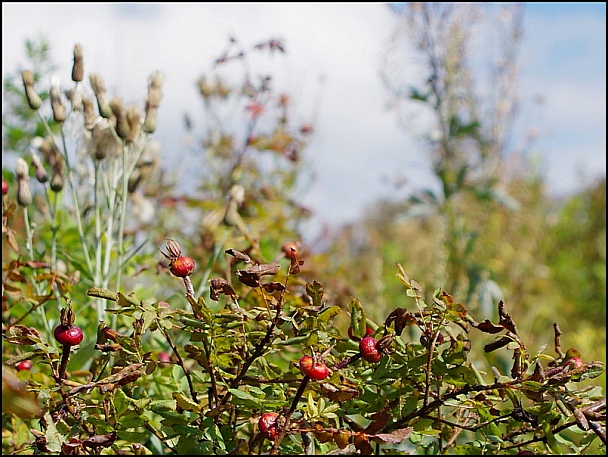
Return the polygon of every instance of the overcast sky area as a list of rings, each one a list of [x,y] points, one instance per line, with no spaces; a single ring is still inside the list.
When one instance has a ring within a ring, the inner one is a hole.
[[[287,54],[273,63],[281,83],[295,97],[297,120],[315,124],[315,133],[305,154],[317,176],[303,200],[315,213],[314,226],[354,221],[372,201],[388,196],[403,197],[415,189],[432,186],[432,176],[418,142],[398,124],[396,112],[387,109],[389,95],[380,78],[381,58],[401,18],[384,3],[149,3],[126,4],[122,3],[6,3],[2,4],[3,38],[2,71],[4,76],[25,68],[24,40],[45,36],[51,45],[53,59],[59,66],[56,72],[67,86],[71,70],[74,43],[80,43],[84,50],[85,74],[101,72],[111,95],[119,95],[128,103],[146,98],[148,76],[158,69],[165,74],[164,94],[154,138],[161,142],[167,167],[178,166],[186,151],[183,115],[190,112],[196,127],[203,108],[195,81],[210,69],[231,35],[247,46],[275,37],[284,40]],[[563,197],[606,173],[606,3],[539,3],[526,5],[520,77],[521,113],[520,126],[538,126],[540,136],[531,152],[538,155],[550,194]],[[397,190],[393,183],[406,175],[406,185]],[[540,95],[545,101],[541,110],[532,101]]]

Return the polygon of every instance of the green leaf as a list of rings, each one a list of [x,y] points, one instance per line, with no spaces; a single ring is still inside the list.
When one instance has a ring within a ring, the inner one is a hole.
[[[313,306],[319,308],[323,305],[322,301],[324,293],[324,289],[323,285],[315,280],[313,283],[307,283],[306,288],[307,295],[311,298]]]
[[[142,443],[146,442],[150,435],[149,433],[137,432],[133,431],[117,430],[117,438],[133,443]]]
[[[252,400],[257,400],[247,392],[237,389],[228,389],[228,390],[233,396],[241,399]]]
[[[47,426],[45,435],[46,439],[46,445],[51,453],[59,454],[61,450],[62,438],[58,432],[53,421],[49,412],[47,411],[44,415]]]
[[[319,321],[327,323],[328,322],[341,312],[341,310],[340,306],[336,305],[335,305],[324,310],[319,314],[318,319]]]

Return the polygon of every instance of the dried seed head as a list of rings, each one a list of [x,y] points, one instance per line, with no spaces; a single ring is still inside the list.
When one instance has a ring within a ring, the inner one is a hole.
[[[105,84],[103,78],[98,74],[94,73],[89,76],[89,79],[97,100],[98,108],[100,115],[105,118],[110,118],[112,115],[112,110],[109,104],[106,92]]]
[[[83,97],[82,101],[83,109],[85,124],[85,128],[90,129],[97,117],[96,113],[94,112],[94,108],[93,103],[89,97]]]
[[[43,139],[39,137],[32,142],[38,144],[38,148],[43,155],[45,161],[54,169],[57,167],[61,167],[63,159],[59,150],[56,145],[52,136],[48,136]]]
[[[123,106],[122,102],[118,97],[114,97],[110,103],[110,107],[116,119],[116,132],[121,139],[125,140],[129,137],[130,133],[130,128],[129,124],[127,120],[126,112]]]
[[[152,133],[156,130],[157,116],[157,110],[152,108],[147,108],[143,127],[144,133]]]
[[[54,75],[51,79],[51,85],[50,96],[53,115],[55,122],[59,123],[63,123],[66,119],[66,112],[64,107],[61,101],[59,87],[59,79]]]
[[[48,181],[48,174],[43,165],[39,157],[32,146],[30,149],[32,159],[32,163],[36,169],[36,178],[40,183],[44,183]]]
[[[164,75],[159,71],[154,71],[149,78],[149,90],[151,90],[155,89],[160,91],[164,82]]]
[[[178,258],[182,255],[182,251],[179,243],[172,239],[167,239],[166,244],[166,253],[161,248],[161,252],[168,260],[172,261]]]
[[[55,172],[51,180],[50,187],[52,191],[57,192],[61,191],[63,187],[63,178],[61,173]]]
[[[73,111],[81,111],[83,108],[83,96],[82,92],[79,87],[73,89],[67,90],[64,93],[67,99],[71,102],[71,106]]]
[[[149,133],[153,133],[156,129],[156,119],[158,114],[158,110],[155,108],[150,108],[146,109],[146,118],[144,121],[144,132]]]
[[[18,157],[15,173],[16,175],[18,188],[17,193],[17,199],[18,203],[22,206],[27,206],[32,203],[32,196],[30,187],[29,183],[30,179],[29,180],[28,166],[24,159]]]
[[[36,110],[40,108],[42,101],[40,97],[37,93],[34,88],[34,77],[33,73],[29,70],[24,70],[22,73],[22,80],[23,82],[27,100],[30,108]]]
[[[74,61],[72,71],[72,81],[79,82],[83,80],[84,71],[84,67],[83,58],[82,48],[80,44],[76,44],[73,51]]]
[[[27,164],[24,159],[18,157],[15,171],[16,177],[19,180],[29,180],[29,169]]]
[[[157,112],[158,108],[162,99],[162,85],[164,81],[164,76],[159,72],[154,72],[149,79],[148,94],[145,109],[145,117],[143,129],[145,133],[152,133],[156,130]]]
[[[138,133],[141,131],[141,114],[137,106],[130,106],[126,111],[126,116],[127,122],[129,126],[130,131],[129,135],[127,139],[128,142],[133,142]]]
[[[92,138],[89,150],[92,157],[96,160],[102,160],[109,155],[112,157],[119,157],[122,152],[122,146],[115,136],[112,132],[109,122],[105,120],[101,122],[95,122],[92,129]]]
[[[27,206],[32,203],[32,196],[30,186],[29,181],[18,181],[17,203],[22,206]]]

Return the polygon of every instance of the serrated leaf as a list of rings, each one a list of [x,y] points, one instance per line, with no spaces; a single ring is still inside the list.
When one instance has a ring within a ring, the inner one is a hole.
[[[328,322],[340,313],[341,309],[339,305],[335,305],[328,308],[326,309],[321,312],[318,317],[318,320],[322,322]]]
[[[61,437],[56,428],[52,418],[49,412],[47,411],[44,416],[47,426],[45,435],[46,439],[46,445],[51,453],[59,454],[61,450],[61,445],[63,441]]]
[[[323,285],[315,280],[313,283],[306,283],[306,291],[312,302],[313,306],[320,308],[322,305],[322,301],[324,293],[324,289]]]

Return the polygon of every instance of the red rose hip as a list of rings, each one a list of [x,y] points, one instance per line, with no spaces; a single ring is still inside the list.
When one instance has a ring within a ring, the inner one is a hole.
[[[584,365],[584,361],[581,358],[577,357],[573,357],[569,359],[568,360],[566,364],[572,369],[575,369],[580,367]]]
[[[66,327],[62,325],[60,325],[55,328],[54,333],[54,337],[60,344],[70,346],[77,345],[81,343],[83,339],[83,333],[81,329],[77,326]]]
[[[192,258],[185,256],[180,256],[171,262],[170,269],[172,274],[178,277],[186,277],[190,275],[194,271],[195,267],[195,263]]]
[[[278,434],[277,424],[278,414],[276,413],[263,413],[258,422],[258,425],[261,435],[270,440],[275,440]]]
[[[18,371],[22,371],[26,370],[28,371],[32,368],[33,364],[34,363],[30,360],[23,360],[15,365],[15,367]]]
[[[320,361],[316,361],[312,356],[306,355],[300,359],[299,364],[300,369],[303,374],[315,380],[323,380],[329,376],[329,370],[325,362]]]
[[[368,336],[362,339],[359,344],[360,352],[363,359],[369,362],[374,363],[378,362],[382,357],[382,353],[378,351],[377,346],[377,342],[374,337]]]

